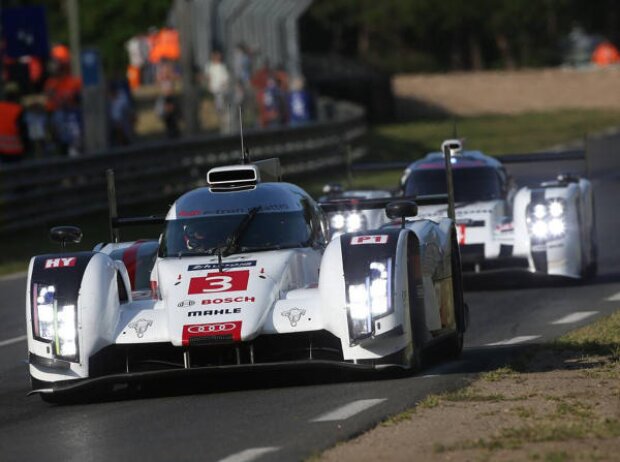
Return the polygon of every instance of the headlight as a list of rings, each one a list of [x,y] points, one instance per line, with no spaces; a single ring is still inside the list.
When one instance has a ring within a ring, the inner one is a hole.
[[[551,217],[556,218],[563,216],[564,212],[564,207],[562,203],[562,202],[555,200],[557,201],[550,202],[549,207],[549,212],[551,216]]]
[[[373,334],[373,324],[374,320],[387,314],[392,311],[390,292],[391,276],[391,258],[384,261],[370,263],[368,270],[368,274],[363,282],[349,285],[347,293],[348,297],[348,306],[350,337],[353,342],[369,337]]]
[[[527,221],[531,236],[538,240],[545,240],[549,238],[560,238],[566,233],[566,225],[564,217],[566,208],[564,199],[559,198],[547,199],[543,203],[530,204],[527,211]]]
[[[540,219],[544,218],[546,216],[547,210],[546,206],[542,204],[536,204],[533,209],[533,214],[535,218]]]
[[[354,232],[362,230],[363,219],[360,213],[351,213],[346,217],[347,232]]]
[[[546,222],[542,221],[536,221],[532,226],[532,232],[535,237],[542,239],[546,237],[547,237],[548,229]]]
[[[355,211],[332,214],[330,218],[330,227],[333,232],[351,232],[362,231],[366,229],[366,219],[362,213]]]
[[[555,218],[549,221],[548,227],[549,233],[553,236],[560,236],[565,233],[565,228],[564,221],[558,218]]]
[[[345,225],[345,218],[343,214],[338,213],[333,215],[332,216],[330,220],[330,225],[333,229],[338,230],[342,229]]]
[[[51,285],[33,284],[32,290],[33,296],[32,312],[33,334],[35,338],[52,343],[52,350],[55,356],[66,360],[77,361],[78,357],[77,323],[76,308],[75,304],[62,304],[57,297],[55,286]]]

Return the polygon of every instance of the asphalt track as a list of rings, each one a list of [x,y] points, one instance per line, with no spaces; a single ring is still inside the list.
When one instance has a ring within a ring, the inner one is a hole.
[[[618,137],[605,139],[591,144],[589,166],[595,187],[600,259],[600,274],[594,281],[581,285],[536,280],[513,273],[468,278],[469,291],[465,294],[472,315],[463,358],[457,361],[433,363],[414,377],[378,377],[370,375],[335,377],[330,373],[255,374],[215,379],[200,384],[200,389],[157,390],[140,396],[95,403],[55,406],[25,395],[29,390],[23,308],[24,304],[25,280],[23,275],[0,279],[0,460],[4,462],[29,460],[70,461],[148,460],[153,461],[200,461],[303,460],[338,442],[367,430],[383,419],[413,405],[429,394],[461,386],[480,372],[497,366],[529,344],[546,341],[620,308],[620,253],[616,237],[620,224],[617,201],[620,196],[620,160],[614,159],[615,147],[620,145]],[[553,178],[558,171],[584,172],[584,162],[571,161],[563,163],[516,164],[509,167],[520,184]]]

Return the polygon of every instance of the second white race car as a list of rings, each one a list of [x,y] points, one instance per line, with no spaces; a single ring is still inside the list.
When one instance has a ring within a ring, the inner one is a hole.
[[[573,278],[582,278],[595,275],[597,267],[597,246],[592,183],[587,179],[571,175],[562,175],[535,188],[525,187],[517,189],[501,162],[478,151],[465,151],[460,140],[445,140],[440,152],[431,153],[422,159],[412,163],[404,172],[401,182],[403,195],[411,196],[446,193],[444,155],[450,155],[453,172],[456,223],[464,270],[476,272],[504,268],[520,268],[535,273]],[[420,207],[419,217],[439,219],[448,213],[445,204]]]

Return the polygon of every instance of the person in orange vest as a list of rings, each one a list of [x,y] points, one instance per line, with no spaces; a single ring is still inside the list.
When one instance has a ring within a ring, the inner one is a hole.
[[[595,49],[592,55],[592,62],[599,66],[603,67],[614,64],[618,64],[620,61],[620,53],[616,47],[612,43],[608,41],[602,41]]]
[[[23,159],[26,148],[26,129],[23,117],[23,108],[19,101],[19,89],[15,83],[9,82],[4,89],[5,95],[4,99],[0,101],[0,162],[4,164],[18,162]]]

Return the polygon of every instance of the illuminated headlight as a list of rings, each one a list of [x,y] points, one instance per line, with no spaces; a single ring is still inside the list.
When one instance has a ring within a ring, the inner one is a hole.
[[[533,213],[534,217],[538,219],[542,219],[546,216],[547,212],[547,207],[543,204],[536,204],[533,209]]]
[[[363,221],[362,216],[358,213],[352,213],[347,216],[346,220],[347,232],[354,232],[358,231],[362,229]]]
[[[338,230],[344,228],[345,224],[345,219],[344,215],[340,214],[333,214],[330,220],[330,225],[333,229]]]
[[[532,226],[532,234],[536,237],[542,239],[546,238],[547,237],[548,231],[548,227],[546,222],[544,221],[536,221]]]
[[[546,199],[543,203],[531,204],[528,209],[527,223],[528,223],[531,235],[538,240],[542,240],[550,238],[560,238],[566,233],[566,224],[564,218],[566,208],[564,199],[560,198]]]
[[[549,203],[549,214],[554,218],[558,218],[563,216],[564,212],[564,205],[559,201],[554,201]]]
[[[35,338],[51,343],[54,356],[64,359],[78,361],[77,327],[76,305],[72,304],[61,304],[57,298],[55,287],[51,285],[45,285],[33,284],[33,292],[34,296],[32,309],[33,333]]]
[[[369,337],[373,334],[373,323],[375,319],[387,314],[392,311],[390,292],[390,287],[391,279],[390,275],[391,269],[391,258],[381,262],[371,262],[368,269],[368,274],[363,282],[356,284],[352,284],[348,286],[348,305],[350,336],[352,341],[358,340]]]
[[[564,222],[562,219],[558,218],[553,218],[555,219],[550,220],[548,226],[549,233],[553,236],[561,236],[565,231],[565,227]]]

